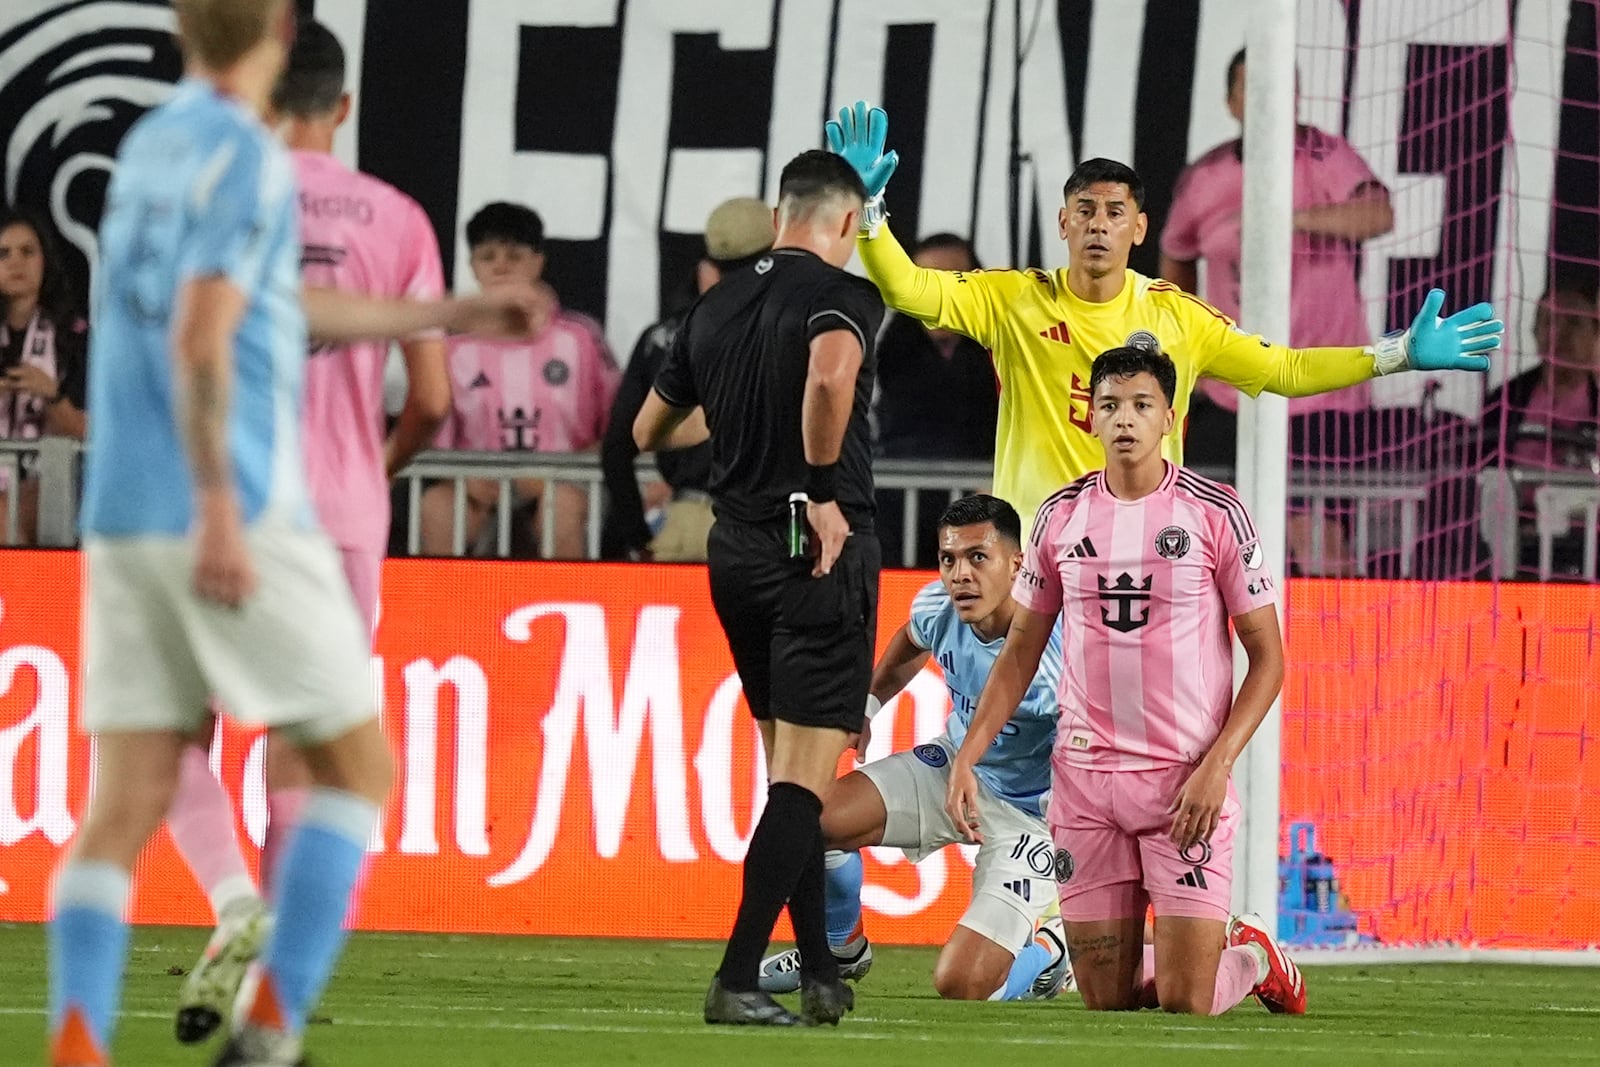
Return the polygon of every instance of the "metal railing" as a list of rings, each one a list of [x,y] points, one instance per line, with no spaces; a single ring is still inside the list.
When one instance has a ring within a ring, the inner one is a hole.
[[[1353,512],[1353,557],[1361,575],[1377,550],[1396,550],[1402,578],[1415,575],[1417,546],[1424,529],[1424,511],[1431,487],[1451,475],[1476,479],[1478,530],[1490,549],[1496,576],[1516,576],[1523,530],[1519,501],[1530,487],[1541,581],[1552,577],[1555,541],[1569,534],[1575,522],[1584,530],[1583,577],[1595,581],[1600,562],[1600,478],[1581,470],[1542,471],[1493,467],[1479,472],[1436,470],[1423,471],[1291,470],[1289,498],[1304,502],[1311,519],[1311,568],[1326,557],[1326,520],[1331,510],[1349,505]],[[409,504],[405,542],[408,554],[420,553],[424,490],[432,482],[453,485],[451,554],[459,556],[473,548],[505,559],[512,553],[516,481],[533,480],[581,486],[588,504],[585,544],[587,558],[598,558],[604,501],[603,476],[597,455],[431,451],[421,455],[397,477],[405,482]],[[47,437],[28,441],[0,441],[0,481],[14,487],[24,471],[39,484],[37,545],[58,547],[75,545],[83,444],[70,438]],[[991,485],[992,467],[986,462],[880,459],[873,465],[878,490],[903,493],[900,565],[911,566],[917,558],[921,492],[940,492],[951,500]],[[493,534],[483,533],[475,545],[466,544],[467,481],[493,481],[497,487]],[[556,537],[556,507],[540,507],[538,540],[542,556],[552,556]],[[7,506],[3,534],[6,546],[20,543],[19,507]],[[1198,473],[1225,481],[1230,471],[1201,467]],[[653,470],[640,463],[639,482],[654,480]]]

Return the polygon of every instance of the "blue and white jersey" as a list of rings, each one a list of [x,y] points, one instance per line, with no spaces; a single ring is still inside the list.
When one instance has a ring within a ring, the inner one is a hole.
[[[1051,753],[1055,738],[1059,681],[1062,668],[1062,633],[1058,618],[1040,662],[1040,666],[1019,707],[975,768],[977,777],[992,792],[1028,814],[1042,817],[1051,785]],[[922,589],[913,601],[907,632],[914,644],[931,652],[941,668],[954,706],[945,729],[956,748],[962,744],[989,674],[1003,646],[1004,636],[987,643],[959,618],[954,603],[940,582],[934,581]]]
[[[287,152],[247,107],[200,80],[185,80],[167,103],[144,116],[125,137],[108,194],[92,301],[89,382],[94,414],[89,426],[82,523],[85,535],[112,536],[183,536],[191,526],[194,488],[184,445],[171,342],[177,299],[186,282],[225,277],[247,295],[247,309],[235,339],[229,420],[230,452],[243,516],[248,524],[270,515],[302,528],[315,525],[306,482],[299,427],[307,329],[300,297],[299,246],[292,166]]]

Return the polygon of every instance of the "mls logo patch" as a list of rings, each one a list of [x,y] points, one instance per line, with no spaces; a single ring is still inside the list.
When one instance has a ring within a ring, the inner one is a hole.
[[[1202,866],[1210,863],[1213,855],[1211,846],[1208,841],[1201,840],[1188,845],[1180,851],[1180,858],[1186,863],[1198,866]]]
[[[1058,848],[1055,854],[1054,863],[1054,871],[1056,880],[1060,885],[1069,882],[1075,872],[1075,866],[1073,858],[1070,852],[1063,848]]]
[[[927,765],[934,768],[942,768],[948,763],[948,753],[940,746],[932,743],[916,746],[913,751],[916,757]]]
[[[1161,350],[1159,340],[1152,332],[1144,330],[1137,330],[1129,335],[1125,342],[1125,346],[1151,353],[1157,353]]]
[[[774,268],[774,260],[770,257],[764,257],[755,264],[754,271],[759,275],[764,275]]]
[[[1179,559],[1186,555],[1191,545],[1191,539],[1188,532],[1177,526],[1168,526],[1158,533],[1155,540],[1156,551],[1162,558],[1170,561]]]
[[[570,379],[570,368],[566,362],[558,358],[553,358],[546,363],[543,368],[543,376],[546,382],[553,386],[562,386]]]
[[[1264,555],[1260,543],[1257,541],[1241,548],[1242,562],[1247,570],[1257,570],[1261,568],[1264,562]]]

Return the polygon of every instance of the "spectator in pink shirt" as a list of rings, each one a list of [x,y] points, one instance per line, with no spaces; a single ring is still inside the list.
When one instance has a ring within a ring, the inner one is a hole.
[[[1483,415],[1484,458],[1492,464],[1503,456],[1507,465],[1542,471],[1577,470],[1600,473],[1600,312],[1597,308],[1597,284],[1594,275],[1557,277],[1537,304],[1533,332],[1540,363],[1508,381],[1488,396]],[[1580,529],[1554,541],[1553,565],[1555,573],[1580,574],[1583,554],[1583,533]],[[1530,570],[1538,567],[1531,485],[1524,485],[1519,508],[1523,530],[1521,566]]]
[[[586,316],[560,308],[551,289],[542,283],[544,228],[540,215],[525,206],[499,202],[485,206],[466,224],[472,271],[485,292],[502,287],[535,284],[551,299],[546,324],[530,341],[497,341],[468,338],[452,338],[448,356],[453,398],[453,409],[436,442],[440,448],[472,451],[570,453],[596,450],[604,434],[607,417],[620,375],[598,323]],[[535,506],[527,515],[537,543],[537,507],[555,508],[554,559],[584,558],[589,497],[583,484],[520,479],[514,483],[514,501]],[[436,484],[424,492],[421,531],[423,552],[437,556],[451,553],[454,518],[454,484]],[[465,538],[469,551],[477,541],[500,495],[496,481],[468,480]]]
[[[1357,277],[1361,242],[1391,231],[1394,219],[1387,190],[1353,147],[1341,137],[1301,124],[1296,133],[1291,325],[1288,343],[1297,347],[1364,345],[1370,337]],[[1205,298],[1226,315],[1240,317],[1240,240],[1244,174],[1242,137],[1208,151],[1181,173],[1161,239],[1160,275],[1190,291],[1197,291],[1198,261],[1206,262]],[[1291,400],[1291,450],[1295,456],[1315,459],[1353,459],[1376,450],[1374,421],[1358,414],[1370,410],[1370,386],[1363,384],[1334,392]],[[1239,393],[1223,383],[1202,379],[1200,389],[1208,404],[1197,399],[1191,412],[1185,451],[1192,464],[1232,464]],[[1242,123],[1244,114],[1245,52],[1241,49],[1229,63],[1226,96],[1231,113]],[[1340,526],[1330,521],[1322,570],[1335,573],[1351,569]],[[1308,516],[1297,514],[1290,521],[1291,553],[1303,568],[1311,538]]]

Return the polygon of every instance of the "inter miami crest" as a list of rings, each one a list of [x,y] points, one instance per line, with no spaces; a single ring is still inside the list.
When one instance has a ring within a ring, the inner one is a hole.
[[[1137,330],[1130,334],[1125,342],[1125,346],[1151,353],[1157,353],[1161,351],[1159,339],[1152,332],[1145,330]]]
[[[1157,552],[1162,558],[1170,561],[1179,559],[1187,554],[1191,543],[1190,534],[1180,527],[1173,525],[1163,529],[1156,535],[1155,546]]]
[[[1074,859],[1069,851],[1063,848],[1057,848],[1054,859],[1054,872],[1056,881],[1060,884],[1065,884],[1072,878],[1075,871]]]

